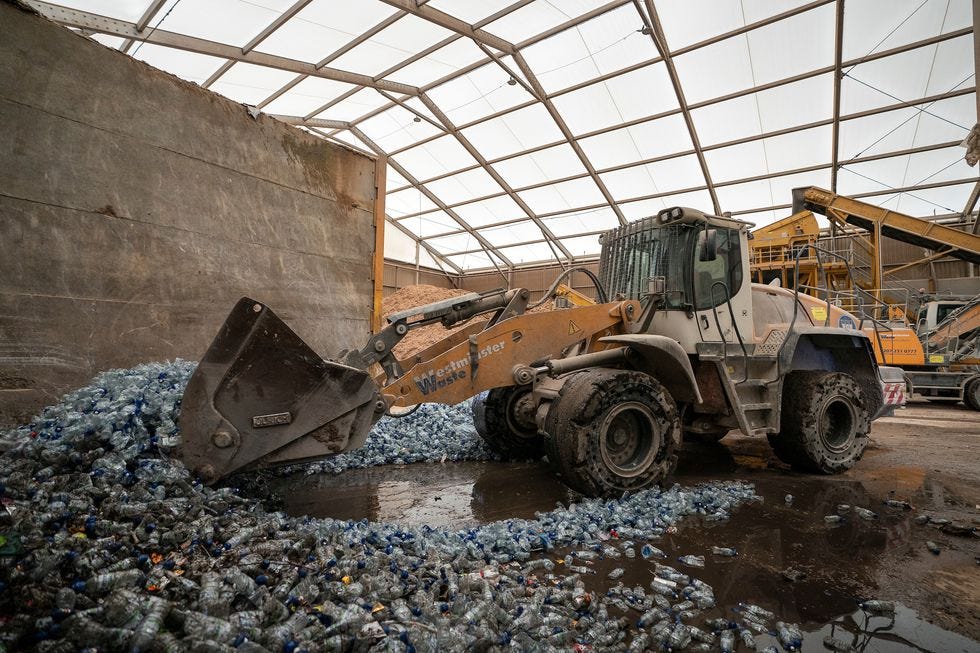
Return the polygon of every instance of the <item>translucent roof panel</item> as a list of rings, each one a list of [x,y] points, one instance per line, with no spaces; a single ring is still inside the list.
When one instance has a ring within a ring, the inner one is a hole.
[[[373,89],[365,88],[339,101],[326,100],[324,104],[331,103],[330,107],[314,116],[320,118],[347,121],[374,111],[387,103],[386,99]],[[340,94],[337,99],[345,96]]]
[[[513,187],[518,188],[576,175],[586,174],[586,169],[570,145],[563,144],[535,152],[511,158],[494,163],[492,167]]]
[[[526,217],[526,213],[510,196],[502,196],[489,199],[473,202],[458,206],[453,209],[460,216],[472,227],[481,227],[498,223],[503,221]]]
[[[591,178],[583,178],[540,187],[520,192],[520,196],[535,213],[551,213],[590,206],[603,203],[604,199],[598,187]]]
[[[451,172],[475,165],[476,161],[452,135],[446,135],[439,138],[414,147],[398,154],[394,158],[418,179],[427,179],[444,173]]]
[[[451,121],[456,125],[462,125],[491,114],[520,104],[531,99],[526,90],[518,84],[509,84],[510,75],[496,64],[488,64],[433,89],[427,95],[441,107]]]
[[[632,120],[657,114],[678,108],[677,99],[670,82],[666,66],[662,63],[656,63],[644,68],[617,76],[556,97],[553,101],[573,133],[580,134]]]
[[[502,248],[497,248],[500,253],[515,264],[526,264],[539,262],[554,261],[555,255],[551,245],[545,242]]]
[[[710,145],[833,118],[833,74],[826,74],[692,110],[693,120],[702,145]]]
[[[907,148],[962,140],[968,133],[968,126],[975,117],[975,102],[972,94],[924,105],[920,105],[856,119],[842,121],[840,125],[840,161],[846,161],[852,158],[893,152]]]
[[[663,209],[678,206],[689,207],[704,211],[711,211],[711,198],[707,190],[669,195],[657,198],[618,204],[627,220],[632,221],[658,214]]]
[[[617,71],[636,63],[657,57],[658,53],[651,39],[638,31],[641,20],[633,5],[628,4],[526,48],[523,54],[546,91],[551,92],[568,87],[599,76]],[[562,55],[559,60],[555,55],[559,51]]]
[[[351,84],[315,77],[306,77],[290,89],[263,107],[264,111],[275,114],[283,114],[297,116],[305,116],[316,111],[320,107],[332,100],[355,88]]]
[[[543,106],[536,104],[462,130],[463,135],[479,149],[487,159],[493,159],[563,139],[559,129]]]
[[[210,90],[217,92],[235,101],[255,106],[285,84],[296,77],[294,73],[246,63],[236,63],[214,83],[210,86]]]
[[[490,258],[483,252],[460,255],[448,256],[447,259],[464,270],[477,270],[487,268],[491,268],[493,264]]]
[[[452,35],[449,31],[430,22],[414,16],[406,15],[365,41],[357,45],[333,61],[330,65],[337,68],[372,76],[377,75],[414,54]],[[363,4],[376,4],[371,1]]]
[[[481,234],[493,245],[497,247],[506,246],[510,244],[543,239],[543,235],[541,230],[537,225],[530,221],[525,221],[511,224],[499,227],[488,228],[481,231]]]
[[[967,35],[931,46],[860,64],[847,70],[841,86],[842,113],[847,114],[950,91],[970,83],[974,73],[972,36]]]
[[[872,47],[878,52],[922,40],[940,33],[952,31],[972,24],[970,3],[963,0],[930,0],[926,2],[919,0],[871,0],[845,4],[845,21],[843,37],[843,60],[860,59],[868,54]]]
[[[151,0],[62,0],[64,6],[130,23],[123,30],[92,15],[93,39],[120,48],[138,20],[145,20],[147,41],[126,49],[131,55],[200,85],[228,66],[211,90],[286,118],[307,132],[371,155],[388,155],[387,203],[389,215],[417,238],[438,240],[447,258],[466,271],[492,269],[492,262],[470,230],[485,234],[503,265],[534,265],[555,260],[539,222],[574,256],[595,256],[594,234],[674,205],[733,212],[763,223],[786,216],[792,187],[810,184],[830,187],[834,133],[838,133],[838,190],[918,216],[961,211],[978,173],[963,162],[960,143],[977,121],[972,32],[972,3],[967,0],[850,0],[844,3],[840,119],[834,126],[834,75],[838,1],[830,0],[662,0],[623,2],[600,0],[431,0],[405,3],[374,0],[213,0],[208,3],[166,0],[151,13]],[[655,11],[677,71],[674,80],[647,25],[651,8]],[[307,77],[277,58],[326,67]],[[183,36],[182,50],[161,45],[167,32]],[[316,127],[311,117],[340,123],[341,129]],[[415,260],[414,248],[404,243],[390,247]],[[682,109],[675,86],[682,90],[690,112]],[[65,15],[47,9],[53,21]],[[408,86],[393,92],[391,82]]]
[[[518,43],[578,16],[595,7],[595,3],[587,0],[563,0],[559,2],[543,1],[539,0],[528,4],[507,15],[485,26],[484,30],[514,43]]]
[[[205,3],[189,2],[176,2],[169,14],[161,11],[159,19],[151,21],[151,24],[165,30],[239,47],[244,46],[293,4],[293,0],[262,0],[261,4],[244,0],[209,0]]]
[[[828,126],[811,129],[706,151],[705,156],[713,182],[720,182],[786,171],[815,165],[830,164],[832,154],[830,149],[832,126]]]
[[[410,188],[396,193],[391,193],[386,196],[386,211],[393,216],[399,216],[416,214],[425,211],[436,208],[436,205],[422,193],[414,188]]]
[[[705,185],[705,180],[696,155],[688,155],[682,157],[618,170],[599,175],[616,201],[688,189]]]
[[[342,47],[348,44],[362,33],[396,12],[395,8],[376,2],[364,2],[360,0],[313,0],[294,17],[256,46],[256,50],[311,63],[319,63]]]
[[[573,236],[578,233],[598,231],[603,231],[617,227],[619,223],[615,212],[610,208],[604,207],[585,211],[577,212],[543,219],[543,223],[558,237]]]
[[[63,0],[57,3],[62,6],[96,13],[100,15],[131,22],[136,22],[144,13],[150,5],[152,0],[101,0],[97,2],[93,0]],[[166,4],[172,5],[172,0]]]
[[[186,80],[201,84],[205,81],[225,63],[225,59],[144,43],[137,48],[132,48],[131,53],[134,57],[147,63],[152,66],[165,70]]]
[[[432,53],[386,76],[386,79],[402,83],[420,86],[426,85],[457,71],[461,68],[484,58],[484,53],[469,39],[459,38],[444,46]]]
[[[513,4],[513,0],[482,0],[478,3],[471,0],[430,0],[426,5],[470,23],[478,23]]]
[[[598,235],[590,235],[571,238],[561,239],[561,243],[570,253],[573,257],[590,256],[598,255],[601,249]]]
[[[441,133],[440,129],[419,117],[409,110],[399,106],[395,106],[363,122],[359,126],[364,133],[370,138],[383,150],[389,152],[400,149]]]
[[[427,188],[449,204],[453,204],[480,197],[503,193],[503,189],[497,183],[483,168],[478,168],[426,183]]]
[[[400,224],[409,229],[414,233],[419,235],[424,239],[438,234],[442,234],[459,230],[460,226],[458,222],[445,212],[438,210],[420,216],[408,217],[399,220]]]
[[[581,140],[580,144],[591,162],[599,169],[611,167],[685,151],[693,151],[693,145],[682,115],[678,113],[667,117],[611,131]]]

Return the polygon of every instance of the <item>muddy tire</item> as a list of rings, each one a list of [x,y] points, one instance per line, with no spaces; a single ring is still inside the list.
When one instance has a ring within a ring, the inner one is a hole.
[[[781,420],[782,428],[780,434],[769,434],[769,442],[778,458],[799,470],[828,474],[840,473],[852,467],[861,457],[868,442],[870,415],[863,391],[852,376],[844,373],[797,371],[789,374],[784,383]]]
[[[594,369],[571,374],[550,408],[545,423],[545,449],[553,468],[571,488],[588,496],[610,496],[643,489],[663,481],[676,467],[675,447],[680,444],[681,430],[677,408],[670,394],[651,376],[634,370]]]
[[[526,385],[492,389],[485,397],[478,396],[473,400],[472,407],[474,425],[478,433],[491,448],[504,457],[523,460],[540,458],[544,454],[543,439],[534,423],[521,417],[519,407],[522,399],[527,399],[530,394],[530,388]]]
[[[976,411],[980,411],[980,377],[976,377],[968,382],[964,390],[963,402],[968,407]]]

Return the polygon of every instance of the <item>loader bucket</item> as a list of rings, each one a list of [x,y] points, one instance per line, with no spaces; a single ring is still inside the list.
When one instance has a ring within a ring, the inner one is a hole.
[[[189,381],[181,404],[179,458],[206,483],[212,483],[235,471],[284,464],[325,457],[361,446],[374,422],[384,413],[385,405],[376,385],[365,371],[322,359],[266,306],[247,297],[239,301],[226,320]]]

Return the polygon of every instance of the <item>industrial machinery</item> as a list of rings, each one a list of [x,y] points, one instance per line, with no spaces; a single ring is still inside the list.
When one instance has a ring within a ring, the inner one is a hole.
[[[793,215],[754,231],[750,243],[752,280],[777,283],[820,297],[826,297],[831,303],[864,318],[864,329],[869,334],[878,363],[903,368],[910,391],[934,401],[963,401],[969,408],[980,409],[980,300],[940,298],[920,302],[915,314],[908,307],[907,294],[883,287],[886,276],[945,255],[980,264],[980,236],[909,216],[813,187],[793,190]],[[932,250],[931,256],[886,271],[881,267],[880,242],[882,235]],[[822,239],[813,211],[823,214],[848,238]],[[855,274],[858,267],[863,276]]]
[[[748,223],[676,207],[604,234],[596,284],[599,303],[525,314],[530,292],[520,289],[462,296],[388,316],[388,324],[360,349],[341,352],[335,360],[322,360],[263,303],[243,297],[232,311],[190,381],[182,403],[180,458],[208,483],[233,472],[326,456],[360,447],[373,423],[384,414],[399,414],[422,402],[454,404],[472,397],[475,427],[487,442],[505,455],[527,458],[544,455],[568,486],[590,496],[636,491],[661,481],[673,470],[682,431],[716,440],[732,429],[767,437],[779,458],[800,469],[833,474],[850,468],[863,454],[872,420],[904,399],[901,371],[876,364],[869,336],[837,306],[797,292],[749,282]],[[391,350],[412,328],[439,322],[448,328],[469,320],[467,326],[406,360],[397,360]],[[847,318],[860,328],[839,328]]]

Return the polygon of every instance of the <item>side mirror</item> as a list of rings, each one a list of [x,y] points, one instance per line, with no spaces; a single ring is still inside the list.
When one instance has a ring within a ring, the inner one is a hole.
[[[717,256],[717,230],[708,228],[703,230],[699,233],[698,240],[699,260],[703,262],[708,262],[716,260]]]

